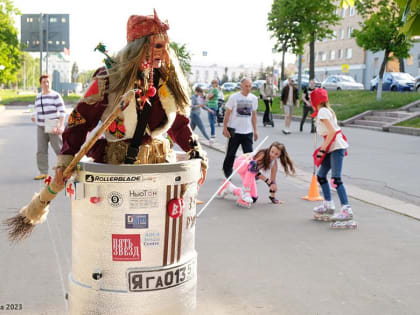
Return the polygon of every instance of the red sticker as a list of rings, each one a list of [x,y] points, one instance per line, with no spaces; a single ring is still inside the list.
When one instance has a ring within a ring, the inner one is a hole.
[[[171,217],[175,219],[182,215],[184,211],[184,204],[183,199],[173,199],[169,201],[167,208],[168,212]]]
[[[90,202],[94,204],[96,204],[100,202],[101,200],[101,198],[99,197],[90,197]]]
[[[72,189],[72,184],[70,183],[67,188],[67,190],[66,190],[70,198],[72,198],[72,196],[75,192],[73,188]]]
[[[123,234],[112,234],[112,255],[113,261],[141,261],[140,235],[141,234],[131,234],[127,235]]]

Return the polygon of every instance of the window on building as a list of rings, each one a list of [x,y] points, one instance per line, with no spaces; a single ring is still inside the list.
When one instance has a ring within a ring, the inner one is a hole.
[[[49,22],[52,23],[56,23],[57,22],[57,18],[55,17],[50,17]]]
[[[347,30],[347,37],[350,38],[351,38],[352,33],[353,31],[353,27],[348,27]]]
[[[339,49],[338,52],[338,59],[342,59],[343,57],[343,53],[342,49]]]
[[[344,39],[344,29],[341,29],[340,32],[340,39]]]
[[[346,13],[346,8],[343,7],[341,11],[341,17],[344,18]]]
[[[333,30],[335,31],[333,31],[332,40],[336,40],[337,38],[337,31]]]
[[[330,53],[330,60],[334,60],[335,58],[335,50],[331,50]]]
[[[355,7],[353,6],[351,6],[349,10],[349,16],[354,16],[355,14]]]
[[[66,18],[64,17],[62,17],[61,20],[62,23],[66,23]]]
[[[66,41],[61,41],[62,46],[63,45],[66,45]]]
[[[60,41],[56,41],[55,43],[56,45],[60,45]]]
[[[379,65],[379,59],[380,58],[376,57],[374,59],[374,65],[375,69],[378,69]]]
[[[326,61],[326,52],[322,52],[320,53],[321,57],[321,61]]]
[[[413,59],[413,55],[411,55],[407,58],[406,59],[406,64],[409,66],[414,64]]]
[[[33,18],[28,18],[30,17],[26,18],[26,22],[28,23],[32,23],[33,22]]]
[[[48,43],[50,45],[54,44],[53,43],[52,40],[49,40]]]
[[[346,59],[351,59],[352,57],[352,48],[347,48],[346,51]]]

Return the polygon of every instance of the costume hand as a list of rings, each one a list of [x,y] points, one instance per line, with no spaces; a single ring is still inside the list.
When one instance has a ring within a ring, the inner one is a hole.
[[[224,128],[223,131],[223,135],[228,138],[232,137],[231,136],[227,128]]]
[[[70,176],[65,177],[64,178],[63,173],[65,169],[64,167],[57,167],[55,170],[55,176],[54,181],[58,184],[60,185],[64,185],[65,184],[65,180],[66,182]]]
[[[198,181],[198,183],[199,187],[204,184],[206,178],[207,170],[203,168],[202,167],[201,172],[202,176],[201,177]]]

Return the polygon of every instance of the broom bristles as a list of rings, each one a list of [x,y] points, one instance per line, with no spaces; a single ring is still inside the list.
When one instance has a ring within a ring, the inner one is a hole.
[[[3,221],[3,225],[5,225],[8,234],[8,238],[10,242],[19,242],[29,237],[34,229],[35,225],[28,223],[26,219],[22,216],[22,215],[18,214],[15,216],[7,219]]]

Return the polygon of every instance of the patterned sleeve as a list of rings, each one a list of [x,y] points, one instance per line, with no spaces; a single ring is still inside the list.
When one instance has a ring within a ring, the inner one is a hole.
[[[63,134],[63,145],[60,154],[63,155],[74,155],[78,152],[85,141],[88,133],[95,128],[99,121],[106,107],[106,105],[102,102],[90,105],[83,102],[79,102],[70,115],[68,120],[68,124]]]
[[[60,117],[65,117],[65,107],[64,102],[60,94],[58,92],[57,94],[57,100],[56,98],[55,103],[57,110],[59,118]]]

